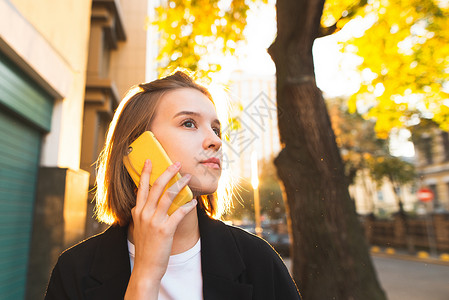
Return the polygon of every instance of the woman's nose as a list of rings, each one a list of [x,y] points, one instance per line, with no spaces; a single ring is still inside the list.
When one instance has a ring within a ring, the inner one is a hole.
[[[205,137],[203,144],[204,149],[209,149],[211,148],[215,150],[216,151],[218,151],[222,145],[222,141],[220,137],[218,136],[217,135],[215,131],[211,129],[207,133],[206,139]]]

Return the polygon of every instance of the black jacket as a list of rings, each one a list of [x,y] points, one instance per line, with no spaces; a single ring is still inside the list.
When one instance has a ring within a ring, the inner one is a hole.
[[[201,255],[203,286],[203,295],[205,300],[270,299],[288,300],[293,299],[301,299],[296,286],[283,262],[270,245],[263,240],[238,228],[226,225],[219,221],[211,219],[203,212],[198,212],[201,241]],[[59,258],[51,276],[45,299],[123,299],[131,273],[127,241],[127,227],[111,226],[108,230],[77,245],[64,252]]]

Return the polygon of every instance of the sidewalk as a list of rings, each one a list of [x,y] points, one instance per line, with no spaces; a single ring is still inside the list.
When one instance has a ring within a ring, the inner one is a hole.
[[[431,264],[436,264],[445,266],[449,266],[449,254],[445,253],[435,254],[433,255],[425,251],[419,251],[415,254],[410,254],[405,250],[390,248],[389,247],[383,248],[376,246],[372,246],[370,250],[372,256],[377,257],[391,258],[411,261],[420,262]]]
[[[376,255],[371,258],[374,265],[381,285],[387,296],[388,300],[449,300],[449,266],[433,263],[438,260],[432,260],[430,264],[422,260],[418,260],[414,258],[410,259],[404,259],[403,255],[399,259],[394,255],[386,255],[382,257]]]
[[[404,250],[399,250],[392,248],[384,248],[373,246],[370,250],[371,255],[374,257],[386,258],[390,258],[410,261],[426,263],[427,264],[433,264],[445,266],[449,266],[449,254],[443,253],[436,255],[432,255],[427,252],[423,251],[419,251],[414,255],[409,254]],[[289,270],[291,270],[291,262],[290,258],[283,258],[284,262]],[[447,299],[449,300],[449,295]]]
[[[382,287],[386,293],[389,300],[449,300],[449,261],[445,261],[446,255],[431,256],[425,253],[417,253],[417,255],[410,255],[404,251],[387,248],[382,249],[371,249],[372,260]],[[284,261],[288,269],[291,270],[291,260],[287,257]]]

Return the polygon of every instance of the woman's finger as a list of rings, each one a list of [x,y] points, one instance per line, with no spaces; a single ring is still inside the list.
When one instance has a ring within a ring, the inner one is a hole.
[[[148,198],[149,190],[150,175],[152,167],[152,165],[151,160],[147,159],[144,164],[144,166],[141,173],[138,190],[136,200],[136,212],[140,212],[142,210],[146,203]]]
[[[157,206],[158,202],[162,195],[168,183],[179,170],[181,165],[178,161],[168,167],[167,168],[154,182],[149,192],[147,204],[149,207],[155,208]],[[142,209],[146,209],[146,205],[145,207]]]
[[[178,225],[183,218],[191,211],[195,208],[197,204],[197,200],[195,198],[190,201],[177,209],[168,219],[167,224],[167,226],[173,228],[177,228]]]
[[[160,199],[156,209],[156,212],[161,214],[166,215],[169,208],[173,201],[182,189],[187,185],[191,178],[191,174],[186,174],[178,180],[164,192]]]

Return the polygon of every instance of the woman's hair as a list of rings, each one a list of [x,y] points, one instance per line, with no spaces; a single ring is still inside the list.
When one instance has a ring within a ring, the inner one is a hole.
[[[145,131],[150,130],[150,126],[161,98],[167,92],[182,88],[193,88],[203,93],[214,103],[210,94],[206,88],[194,82],[192,78],[180,71],[178,71],[172,75],[148,83],[140,84],[130,89],[118,107],[108,130],[106,142],[97,162],[96,195],[96,213],[98,220],[110,224],[117,223],[121,226],[127,225],[132,220],[131,211],[136,203],[135,185],[125,168],[122,160],[130,144]],[[209,195],[201,195],[198,200],[199,207],[212,216],[216,216],[217,210],[216,204],[217,198],[217,191]]]

